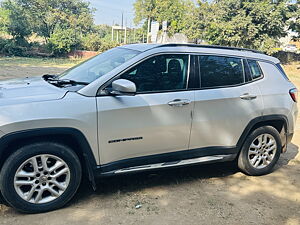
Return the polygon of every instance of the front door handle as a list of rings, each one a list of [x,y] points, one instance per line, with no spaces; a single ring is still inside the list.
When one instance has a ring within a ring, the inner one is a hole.
[[[253,100],[257,98],[257,96],[253,95],[248,94],[250,93],[246,93],[240,96],[240,98],[244,100]]]
[[[176,99],[168,103],[169,106],[181,107],[187,105],[191,103],[191,101],[187,99]]]

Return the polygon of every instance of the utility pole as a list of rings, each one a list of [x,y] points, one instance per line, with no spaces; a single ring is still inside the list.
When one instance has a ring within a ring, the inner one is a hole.
[[[124,40],[124,44],[127,44],[127,18],[125,21],[125,33]]]
[[[122,10],[122,17],[121,26],[123,29],[123,23],[124,17],[123,19],[124,15],[124,12]]]
[[[114,32],[113,25],[114,27],[114,22],[113,20],[112,27],[112,41],[114,41]]]
[[[149,15],[148,19],[148,23],[147,34],[147,43],[150,43],[150,37],[149,37],[151,22],[151,18]]]

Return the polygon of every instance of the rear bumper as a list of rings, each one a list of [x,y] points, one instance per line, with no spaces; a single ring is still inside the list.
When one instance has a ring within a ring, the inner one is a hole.
[[[290,142],[291,143],[294,133],[287,133],[286,136],[286,143],[283,145],[282,149],[282,153],[285,153],[287,150],[287,146]]]

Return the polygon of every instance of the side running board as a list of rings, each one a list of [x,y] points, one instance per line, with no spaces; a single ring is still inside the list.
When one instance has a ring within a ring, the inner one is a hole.
[[[215,156],[209,156],[196,158],[183,160],[170,162],[161,163],[145,165],[140,166],[130,167],[118,170],[111,172],[114,174],[118,174],[134,172],[150,170],[157,169],[175,167],[187,165],[199,164],[204,163],[216,161],[227,161],[226,159],[232,158],[232,155],[217,155]]]

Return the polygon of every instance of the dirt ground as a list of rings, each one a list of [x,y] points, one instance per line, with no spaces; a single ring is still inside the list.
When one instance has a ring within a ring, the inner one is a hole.
[[[300,155],[299,151],[300,141],[300,120],[298,120],[295,137],[288,147],[288,152],[282,156],[274,172],[268,175],[259,177],[250,177],[240,173],[232,163],[227,163],[212,165],[199,166],[155,172],[142,173],[133,175],[126,175],[98,180],[98,190],[93,192],[87,183],[83,184],[74,199],[64,208],[56,211],[43,214],[31,215],[21,214],[0,202],[0,224],[11,224],[15,225],[22,224],[30,225],[41,224],[48,225],[107,224],[206,224],[229,224],[233,225],[248,224],[273,224],[296,225],[300,224]],[[12,67],[0,67],[1,78],[28,76],[55,72],[63,70],[62,68]],[[293,78],[295,84],[300,88],[300,80]]]

